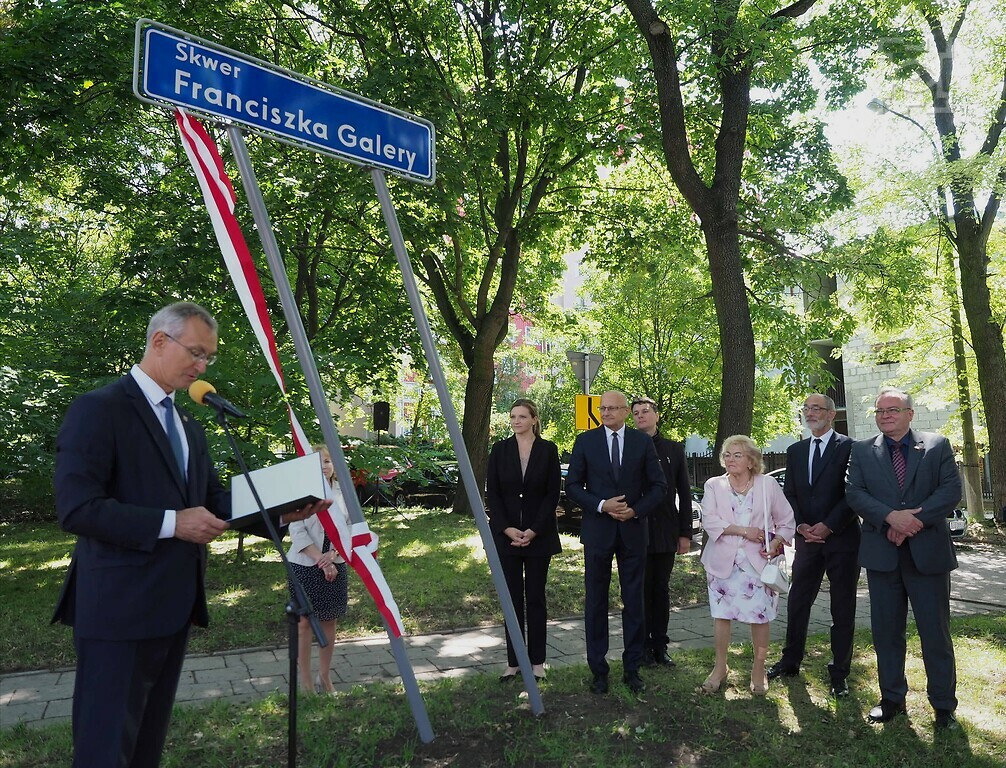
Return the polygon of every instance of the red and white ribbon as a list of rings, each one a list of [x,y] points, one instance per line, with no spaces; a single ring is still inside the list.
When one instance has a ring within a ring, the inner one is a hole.
[[[198,180],[227,269],[261,348],[280,389],[287,408],[296,455],[305,455],[309,443],[288,399],[274,335],[268,315],[263,291],[252,259],[234,212],[236,195],[214,141],[200,122],[191,117],[179,108],[175,113],[184,148]],[[353,524],[351,531],[345,521],[341,499],[331,509],[318,514],[323,527],[339,553],[357,572],[373,598],[378,609],[397,638],[405,632],[398,607],[376,560],[377,539],[365,522]]]

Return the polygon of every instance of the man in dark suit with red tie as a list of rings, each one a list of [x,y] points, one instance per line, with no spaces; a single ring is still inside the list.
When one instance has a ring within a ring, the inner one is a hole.
[[[125,377],[76,399],[67,412],[57,438],[54,484],[57,516],[63,528],[78,538],[53,619],[72,626],[77,659],[73,705],[74,766],[81,768],[155,768],[159,764],[186,649],[190,625],[207,626],[208,615],[204,584],[206,545],[227,529],[231,502],[210,461],[205,434],[197,422],[175,406],[174,393],[189,387],[217,357],[217,323],[203,307],[182,301],[160,310],[149,320],[144,357]],[[286,522],[307,517],[328,506],[328,499],[286,517]]]
[[[609,391],[602,394],[600,407],[602,426],[580,434],[574,444],[565,487],[567,496],[583,509],[581,540],[584,547],[585,573],[585,626],[587,658],[593,677],[591,691],[600,695],[608,691],[608,596],[613,558],[617,559],[623,609],[623,681],[636,694],[645,688],[638,671],[642,661],[645,635],[643,589],[647,541],[646,517],[664,498],[667,485],[650,436],[624,425],[629,411],[627,397],[621,392]]]
[[[867,715],[873,723],[885,723],[906,712],[907,681],[905,676],[907,608],[910,602],[920,638],[928,685],[927,691],[937,730],[956,728],[956,670],[954,650],[949,624],[950,573],[958,564],[946,517],[961,499],[962,486],[950,442],[942,435],[910,429],[915,410],[911,396],[898,389],[884,388],[875,400],[875,418],[881,434],[855,443],[851,452],[846,491],[850,506],[863,520],[860,563],[866,569],[871,603],[871,623],[882,700]]]
[[[832,660],[828,667],[833,697],[849,696],[848,678],[852,657],[858,582],[861,569],[858,560],[860,529],[858,518],[845,499],[845,480],[852,440],[834,431],[835,405],[831,398],[820,394],[813,394],[806,398],[802,411],[811,436],[788,447],[784,492],[794,511],[797,525],[796,550],[792,574],[792,584],[787,603],[787,633],[781,660],[768,669],[769,679],[798,674],[804,655],[811,609],[818,595],[824,575],[828,577],[830,592]]]

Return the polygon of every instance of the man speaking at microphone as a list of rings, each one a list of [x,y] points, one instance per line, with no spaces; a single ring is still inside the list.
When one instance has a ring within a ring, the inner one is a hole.
[[[54,485],[57,515],[63,528],[78,539],[53,619],[72,626],[77,658],[73,710],[74,766],[152,768],[159,764],[186,649],[190,624],[207,627],[208,615],[204,584],[207,544],[229,528],[230,500],[211,463],[204,431],[196,421],[174,406],[174,392],[188,387],[215,361],[217,347],[217,322],[199,305],[182,301],[159,310],[148,323],[144,357],[124,378],[77,398],[69,408],[57,437]],[[327,499],[287,516],[281,523],[306,518],[329,505]]]

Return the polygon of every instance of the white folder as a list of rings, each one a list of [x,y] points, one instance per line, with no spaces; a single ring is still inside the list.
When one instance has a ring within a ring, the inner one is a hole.
[[[249,472],[251,481],[269,515],[274,518],[300,509],[307,505],[329,497],[330,492],[322,470],[321,453],[312,453]],[[237,474],[231,478],[231,493],[232,515],[230,521],[231,527],[240,528],[261,520],[259,507],[243,474]]]

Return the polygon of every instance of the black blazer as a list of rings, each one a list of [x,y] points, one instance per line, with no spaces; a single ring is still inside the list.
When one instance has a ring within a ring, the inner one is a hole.
[[[128,640],[162,637],[177,632],[189,621],[203,627],[209,622],[203,580],[206,563],[206,547],[175,538],[158,540],[164,510],[204,506],[223,520],[230,516],[230,500],[210,461],[204,430],[191,416],[179,408],[189,448],[188,479],[183,481],[164,431],[135,380],[129,375],[74,400],[57,436],[55,468],[55,498],[57,517],[65,530],[77,535],[77,542],[53,619],[73,626],[80,638]]]
[[[522,477],[517,441],[514,436],[494,443],[489,457],[487,477],[487,492],[489,525],[493,533],[498,553],[502,556],[549,556],[559,553],[561,549],[556,520],[556,511],[560,495],[561,471],[557,446],[552,442],[539,437],[534,440],[525,473]],[[509,527],[525,530],[529,528],[537,534],[527,547],[512,547],[508,536],[503,531]]]
[[[648,515],[649,533],[648,552],[655,553],[677,552],[679,537],[691,538],[693,534],[692,501],[690,480],[688,474],[683,444],[666,438],[657,433],[652,438],[667,484],[667,492],[662,503]]]
[[[827,538],[822,546],[829,550],[840,551],[856,551],[860,542],[860,527],[858,517],[846,501],[845,480],[853,439],[835,432],[832,436],[821,459],[821,465],[816,482],[812,483],[808,474],[809,453],[813,445],[812,438],[802,440],[788,447],[784,492],[794,511],[797,526],[804,524],[813,525],[822,522],[832,530],[832,534]],[[801,536],[796,536],[798,547],[803,540]]]
[[[605,426],[601,426],[582,433],[575,440],[565,486],[567,496],[582,508],[581,542],[585,545],[609,549],[615,547],[616,537],[619,532],[627,546],[640,552],[645,552],[648,535],[645,519],[664,499],[667,483],[651,438],[647,434],[629,427],[625,427],[619,479],[615,481],[612,471]],[[621,522],[604,513],[598,513],[597,509],[602,500],[625,495],[628,505],[635,510],[636,518]]]

